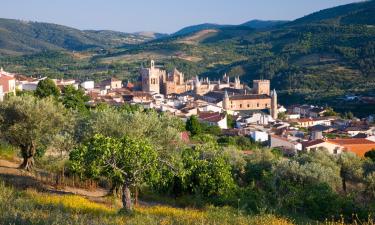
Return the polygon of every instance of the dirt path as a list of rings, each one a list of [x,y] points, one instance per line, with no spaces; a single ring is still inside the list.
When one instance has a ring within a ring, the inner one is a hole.
[[[0,159],[0,176],[5,182],[14,186],[17,188],[25,189],[30,188],[35,188],[39,190],[44,191],[62,194],[74,194],[83,196],[94,199],[103,197],[107,195],[108,191],[104,189],[100,188],[96,188],[95,190],[88,190],[80,188],[66,186],[58,189],[53,186],[45,184],[35,178],[33,174],[24,170],[19,169],[19,163]]]
[[[30,188],[43,192],[61,195],[67,194],[71,194],[83,196],[92,201],[99,203],[107,204],[109,200],[105,198],[108,194],[108,190],[101,188],[97,188],[94,190],[88,190],[86,189],[68,186],[57,188],[54,186],[49,185],[37,179],[34,174],[21,169],[19,169],[20,162],[8,161],[9,160],[0,159],[0,179],[12,186],[18,189],[24,190]],[[163,203],[148,201],[147,202],[139,199],[139,205],[145,206],[170,205]]]

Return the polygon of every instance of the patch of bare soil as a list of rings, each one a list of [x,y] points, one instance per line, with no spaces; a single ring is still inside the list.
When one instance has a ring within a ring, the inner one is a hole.
[[[0,159],[0,177],[6,183],[19,189],[24,189],[33,188],[39,190],[37,191],[42,191],[55,193],[62,194],[74,194],[83,196],[91,198],[99,198],[108,195],[108,190],[103,189],[101,188],[97,188],[93,190],[89,190],[81,188],[67,186],[61,187],[57,187],[46,184],[37,179],[34,174],[26,171],[19,168],[20,163]]]

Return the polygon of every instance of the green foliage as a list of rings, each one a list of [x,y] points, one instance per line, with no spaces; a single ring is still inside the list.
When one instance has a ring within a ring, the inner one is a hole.
[[[242,136],[221,136],[217,141],[220,145],[225,146],[234,146],[242,150],[251,150],[259,147],[259,145],[251,142],[250,138]]]
[[[352,112],[345,112],[345,113],[342,117],[342,118],[351,120],[352,118],[353,120],[354,116]]]
[[[187,120],[186,125],[186,130],[190,132],[192,136],[200,134],[202,131],[202,127],[200,122],[199,122],[197,117],[193,115],[194,116],[192,116]]]
[[[285,112],[282,112],[278,113],[278,119],[283,120],[287,119],[286,118],[286,113]]]
[[[184,185],[187,189],[189,193],[201,195],[204,197],[211,198],[219,197],[221,196],[230,194],[230,192],[234,187],[234,183],[233,179],[231,175],[231,168],[226,162],[222,154],[216,152],[216,149],[207,149],[207,146],[198,146],[194,149],[187,149],[183,152],[182,161],[183,159],[184,177]]]
[[[71,127],[74,126],[74,121],[67,110],[53,99],[49,98],[38,99],[32,96],[27,95],[25,96],[19,96],[12,97],[3,102],[0,103],[0,131],[4,139],[13,145],[20,148],[24,161],[22,165],[25,169],[31,169],[33,163],[33,159],[38,149],[47,149],[57,134],[66,132],[67,133],[71,132]]]
[[[97,179],[101,177],[104,177],[111,181],[113,185],[123,185],[123,207],[127,210],[132,210],[130,187],[134,187],[138,188],[140,184],[148,180],[152,180],[152,176],[156,171],[158,160],[158,155],[154,148],[145,140],[138,138],[130,138],[126,136],[119,139],[118,138],[106,137],[102,135],[95,135],[86,145],[82,145],[78,147],[70,153],[71,169],[77,173],[84,174],[85,177]]]
[[[236,124],[236,122],[233,116],[234,115],[227,114],[227,123],[229,128],[234,128]]]
[[[118,181],[122,183],[139,184],[146,179],[146,175],[150,174],[156,165],[157,153],[147,141],[136,139],[132,139],[126,136],[120,139],[95,135],[88,143],[77,148],[71,152],[70,156],[72,163],[72,169],[76,171],[84,174],[88,177],[97,178],[104,176],[113,181]]]
[[[38,84],[34,94],[38,97],[40,98],[44,98],[52,96],[54,97],[58,97],[60,95],[60,91],[58,87],[56,85],[54,81],[48,78],[45,79],[40,81]]]
[[[11,145],[5,142],[0,141],[0,158],[3,159],[12,161],[16,159],[17,155],[17,153],[18,149],[17,149]]]
[[[364,171],[363,170],[363,161],[359,158],[353,153],[349,152],[349,153],[341,153],[338,159],[338,163],[340,166],[340,175],[342,180],[343,190],[347,192],[347,182],[351,181],[357,182],[362,180]]]
[[[63,95],[61,99],[61,100],[64,106],[70,109],[73,109],[81,111],[86,111],[87,109],[85,103],[89,100],[89,96],[85,95],[84,90],[80,89],[76,89],[74,86],[70,85],[69,85],[65,87],[64,86]]]
[[[372,150],[367,152],[366,152],[364,156],[367,158],[368,158],[375,162],[375,149]]]
[[[222,132],[221,128],[219,126],[215,125],[210,125],[204,122],[202,122],[200,126],[202,130],[203,133],[208,134],[215,136],[217,136],[221,134]]]
[[[333,116],[338,116],[338,113],[334,111],[331,107],[329,107],[324,110],[326,110],[323,115],[326,117]]]

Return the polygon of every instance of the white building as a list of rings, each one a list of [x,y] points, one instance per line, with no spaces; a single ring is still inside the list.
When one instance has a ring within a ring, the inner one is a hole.
[[[259,142],[265,142],[269,140],[269,134],[267,132],[259,131],[250,131],[250,136],[254,141]]]
[[[278,111],[277,109],[278,113],[286,113],[287,111],[287,109],[283,106],[278,107]]]
[[[211,104],[208,104],[199,108],[199,111],[206,112],[217,112],[222,113],[224,111],[222,107]]]
[[[297,140],[288,139],[288,137],[284,137],[276,135],[270,135],[270,148],[282,148],[287,150],[300,151],[302,150],[302,144],[296,141]]]
[[[199,120],[213,126],[215,125],[221,128],[222,129],[228,129],[227,120],[227,116],[228,115],[215,112],[198,112],[198,116]]]
[[[85,81],[81,83],[80,86],[86,90],[89,90],[94,89],[95,84],[94,81]]]
[[[270,123],[276,121],[271,117],[273,116],[263,113],[254,113],[251,115],[246,117],[240,118],[236,121],[236,127],[239,128],[247,127],[249,125],[267,125]]]
[[[286,117],[287,121],[288,120],[300,119],[300,114],[287,114]]]

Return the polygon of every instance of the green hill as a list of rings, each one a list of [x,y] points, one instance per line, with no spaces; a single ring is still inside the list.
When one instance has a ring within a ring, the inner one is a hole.
[[[251,20],[247,22],[246,22],[240,25],[243,26],[247,26],[251,28],[258,29],[270,28],[273,27],[281,25],[286,23],[289,21],[277,20]]]
[[[289,24],[296,24],[317,23],[321,23],[323,22],[329,24],[370,24],[375,25],[375,18],[373,17],[373,13],[375,9],[375,2],[371,0],[369,1],[365,1],[357,3],[349,4],[327,9],[317,12],[296,20]]]
[[[358,92],[371,93],[375,88],[375,24],[373,15],[375,15],[375,1],[367,1],[337,7],[320,11],[288,23],[281,23],[262,29],[255,29],[248,26],[223,26],[212,24],[205,24],[186,28],[178,32],[180,35],[154,41],[137,46],[120,49],[102,58],[105,62],[109,58],[114,62],[119,62],[124,64],[144,61],[147,59],[154,58],[171,68],[176,65],[189,76],[198,74],[216,79],[226,72],[231,76],[240,75],[242,80],[249,82],[254,79],[261,78],[271,79],[274,87],[280,90],[282,94],[292,93],[294,97],[300,95],[307,100],[320,103],[322,99],[333,98],[348,92]]]
[[[95,48],[108,48],[128,44],[140,43],[146,41],[151,40],[152,38],[136,34],[131,34],[112,31],[83,31],[69,27],[54,24],[6,19],[0,19],[0,54],[5,55],[16,55],[28,53],[35,53],[44,50],[64,50],[62,49],[80,51]]]
[[[196,25],[190,26],[183,28],[176,32],[171,35],[172,36],[180,36],[187,35],[201,31],[209,29],[218,29],[233,28],[235,29],[241,27],[246,27],[254,29],[261,29],[274,27],[283,24],[287,23],[288,21],[271,20],[267,21],[261,20],[251,20],[239,25],[223,25],[219,24],[207,23]]]

